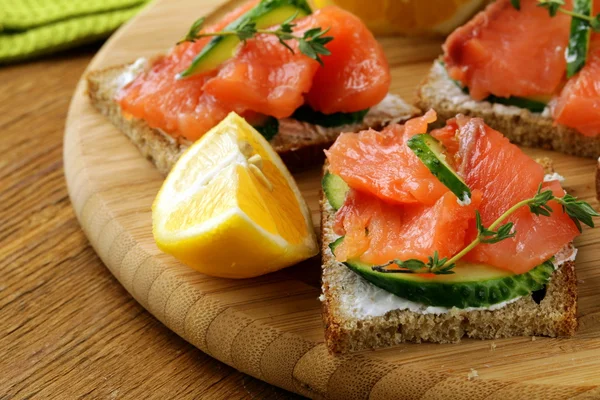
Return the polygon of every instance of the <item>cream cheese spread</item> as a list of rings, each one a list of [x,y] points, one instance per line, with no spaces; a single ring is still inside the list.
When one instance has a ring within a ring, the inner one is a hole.
[[[370,283],[347,268],[346,273],[351,274],[356,281],[355,288],[352,292],[347,291],[343,291],[340,299],[341,303],[345,305],[346,310],[355,318],[363,319],[369,317],[377,317],[382,316],[393,310],[408,310],[416,313],[425,314],[434,314],[439,315],[453,312],[487,310],[491,311],[500,309],[522,298],[518,297],[486,307],[471,307],[463,309],[442,307],[429,306],[425,304],[414,302],[395,295]],[[570,243],[555,255],[553,262],[556,270],[565,263],[570,261],[574,261],[578,250],[574,248]],[[325,296],[320,296],[319,301],[325,301]]]
[[[133,63],[127,66],[123,72],[119,75],[117,77],[115,81],[116,85],[119,90],[124,87],[130,83],[142,72],[148,67],[148,60],[145,58],[139,58]]]

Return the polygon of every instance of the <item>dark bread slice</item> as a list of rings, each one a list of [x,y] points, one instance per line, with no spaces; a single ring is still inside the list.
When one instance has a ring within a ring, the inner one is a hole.
[[[322,287],[322,310],[325,327],[325,340],[330,353],[341,353],[392,346],[404,342],[418,342],[454,343],[460,341],[463,336],[480,339],[492,339],[515,336],[573,336],[577,327],[577,283],[574,261],[565,261],[553,275],[542,300],[538,304],[532,296],[525,296],[499,309],[493,310],[463,310],[454,308],[445,314],[424,314],[407,310],[396,309],[377,316],[361,315],[354,310],[354,300],[358,294],[367,292],[371,295],[381,290],[360,277],[334,258],[328,245],[340,237],[333,232],[335,212],[321,191]],[[547,159],[541,161],[548,173],[553,172]],[[565,255],[575,250],[571,244],[564,249]]]
[[[419,114],[419,110],[405,102],[397,96],[390,94],[379,104],[371,108],[361,123],[340,126],[333,128],[326,128],[288,118],[280,120],[279,132],[271,141],[272,146],[280,155],[290,170],[299,170],[316,165],[321,165],[324,160],[323,150],[329,147],[341,132],[353,132],[372,127],[378,129],[391,122],[403,122]],[[91,72],[87,77],[89,98],[94,107],[103,114],[126,135],[130,138],[144,156],[152,161],[163,174],[167,174],[180,155],[192,142],[174,138],[157,129],[152,128],[143,120],[124,116],[119,105],[114,101],[115,95],[124,83],[118,78],[135,64],[128,64]],[[132,70],[134,75],[143,71],[144,67],[137,67]]]
[[[554,150],[571,155],[596,158],[600,155],[600,136],[594,137],[585,136],[574,129],[559,125],[555,125],[547,110],[542,113],[534,113],[528,110],[513,106],[506,106],[485,101],[475,101],[462,91],[448,76],[445,69],[438,61],[434,61],[432,68],[417,90],[415,105],[422,110],[435,109],[438,115],[438,121],[442,123],[460,113],[465,115],[483,118],[488,125],[504,134],[511,142],[525,146]]]

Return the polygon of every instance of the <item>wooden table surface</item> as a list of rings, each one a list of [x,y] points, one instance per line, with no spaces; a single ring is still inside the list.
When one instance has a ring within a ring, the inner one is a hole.
[[[299,397],[245,375],[201,352],[167,329],[132,298],[105,267],[88,242],[71,208],[63,174],[62,150],[64,123],[71,96],[78,80],[100,45],[93,45],[39,61],[0,67],[0,269],[0,399],[42,398],[47,399],[98,398],[102,399],[183,398],[224,399],[286,399]]]

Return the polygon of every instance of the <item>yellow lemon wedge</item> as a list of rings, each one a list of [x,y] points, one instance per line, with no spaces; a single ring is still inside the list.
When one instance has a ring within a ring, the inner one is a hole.
[[[281,160],[261,134],[235,113],[231,114],[190,147],[177,162],[162,185],[152,207],[153,233],[156,243],[161,250],[174,256],[185,264],[207,275],[230,278],[246,278],[262,275],[294,264],[317,254],[318,247],[308,208],[295,182]]]
[[[330,5],[337,5],[353,13],[361,18],[373,33],[384,35],[392,34],[413,35],[447,35],[457,27],[463,24],[488,2],[485,0],[373,0],[369,1],[359,0],[313,0],[314,5],[318,8]]]

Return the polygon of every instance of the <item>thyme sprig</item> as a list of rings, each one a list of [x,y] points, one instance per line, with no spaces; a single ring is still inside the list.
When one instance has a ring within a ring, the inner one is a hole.
[[[201,18],[194,23],[186,35],[178,44],[184,42],[194,42],[200,38],[204,37],[229,36],[236,36],[245,44],[247,40],[259,34],[275,35],[281,44],[294,54],[295,50],[286,42],[291,41],[297,41],[300,52],[323,65],[322,56],[327,56],[332,53],[324,46],[335,38],[331,36],[324,36],[330,30],[319,27],[312,28],[307,30],[300,36],[294,34],[293,29],[297,24],[292,23],[299,13],[295,13],[282,23],[278,28],[273,30],[265,29],[258,29],[255,21],[247,20],[234,29],[215,32],[201,32],[205,19]]]
[[[597,32],[600,32],[600,13],[594,16],[589,16],[571,11],[564,8],[565,2],[564,0],[538,0],[538,6],[547,9],[551,17],[554,17],[559,12],[581,20],[586,21],[591,29]],[[511,4],[515,9],[520,10],[521,7],[520,0],[511,0]]]
[[[514,224],[510,222],[501,225],[508,217],[522,207],[527,206],[534,215],[549,217],[553,211],[552,207],[547,202],[555,201],[562,206],[563,211],[571,218],[580,232],[582,231],[581,223],[594,228],[593,217],[600,216],[588,203],[566,193],[563,197],[556,197],[551,190],[542,190],[541,182],[536,193],[533,197],[518,202],[506,211],[487,228],[483,226],[480,214],[476,210],[476,225],[478,233],[477,237],[458,253],[449,259],[445,258],[440,259],[437,250],[433,256],[428,257],[428,263],[416,259],[412,259],[404,261],[394,260],[382,265],[372,267],[373,271],[388,273],[417,273],[452,274],[456,263],[478,245],[482,243],[493,244],[515,236]],[[394,264],[401,268],[388,269],[387,267]]]

